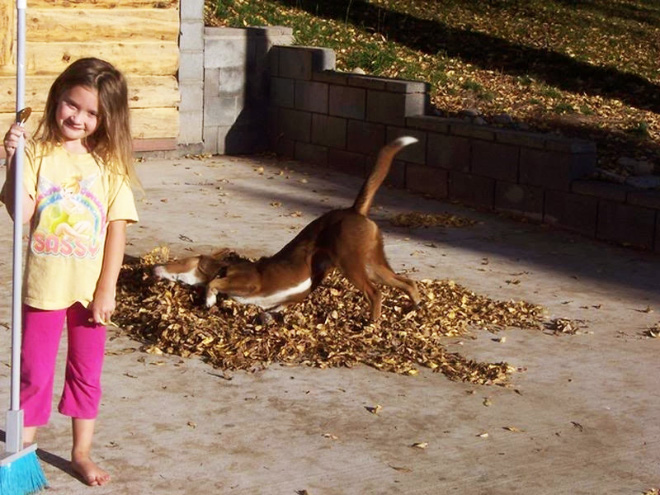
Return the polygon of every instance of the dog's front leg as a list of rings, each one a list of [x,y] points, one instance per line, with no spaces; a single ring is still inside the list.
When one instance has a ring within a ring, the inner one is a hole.
[[[208,284],[206,288],[206,299],[205,304],[207,308],[210,308],[216,304],[218,291],[216,288],[214,288],[212,284]]]

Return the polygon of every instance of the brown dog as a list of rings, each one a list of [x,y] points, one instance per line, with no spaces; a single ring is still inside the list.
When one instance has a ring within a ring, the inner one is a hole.
[[[407,136],[396,139],[381,149],[372,172],[366,180],[352,207],[330,211],[310,223],[291,241],[275,255],[252,261],[227,262],[222,260],[222,252],[209,256],[197,256],[156,266],[154,270],[156,276],[193,285],[206,284],[206,304],[208,308],[215,304],[217,294],[222,293],[241,303],[258,305],[265,310],[275,310],[301,301],[320,284],[332,268],[338,267],[350,282],[363,293],[369,302],[371,320],[377,320],[381,313],[381,291],[373,284],[383,284],[398,288],[406,292],[416,306],[421,299],[414,282],[393,272],[388,263],[384,251],[382,236],[376,223],[367,218],[374,196],[388,174],[393,158],[403,147],[418,142],[416,138]]]

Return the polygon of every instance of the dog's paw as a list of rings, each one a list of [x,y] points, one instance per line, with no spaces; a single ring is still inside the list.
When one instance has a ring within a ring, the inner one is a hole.
[[[216,306],[215,305],[217,301],[217,294],[213,292],[208,292],[210,293],[207,293],[205,304],[207,308],[212,308],[210,307]]]
[[[170,279],[171,281],[170,275],[166,270],[166,268],[162,265],[156,265],[153,269],[152,273],[155,277],[160,278]]]
[[[272,314],[267,312],[260,312],[257,317],[257,322],[261,325],[265,326],[270,324],[274,322],[274,319]]]
[[[283,323],[285,317],[281,313],[269,311],[267,312],[264,311],[259,313],[256,319],[259,325],[266,326],[275,323]]]

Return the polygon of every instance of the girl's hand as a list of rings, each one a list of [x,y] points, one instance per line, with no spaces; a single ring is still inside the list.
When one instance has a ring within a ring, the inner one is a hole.
[[[92,318],[95,323],[106,325],[111,322],[111,317],[114,312],[116,305],[114,291],[112,292],[97,289],[94,295],[94,298],[90,304],[89,308],[92,313]]]
[[[28,135],[26,130],[21,124],[17,123],[13,123],[12,125],[5,135],[3,143],[6,155],[9,158],[14,155],[19,142],[20,137],[23,136],[27,139]]]

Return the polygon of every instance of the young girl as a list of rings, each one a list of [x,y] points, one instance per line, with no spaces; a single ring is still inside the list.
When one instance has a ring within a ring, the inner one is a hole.
[[[71,466],[88,485],[103,485],[109,481],[110,475],[94,463],[90,457],[94,428],[101,396],[101,376],[107,324],[115,308],[115,288],[124,253],[127,224],[138,220],[130,184],[139,185],[133,165],[126,81],[122,74],[107,62],[94,58],[84,58],[72,63],[54,82],[49,92],[43,117],[32,140],[26,146],[23,186],[23,219],[31,224],[25,271],[20,401],[24,414],[24,442],[33,443],[38,427],[49,423],[56,356],[65,319],[67,324],[68,342],[64,388],[58,410],[72,419],[73,444]],[[15,180],[12,164],[19,138],[27,134],[19,124],[13,124],[5,136],[4,143],[7,160],[7,178],[0,197],[13,219]]]

